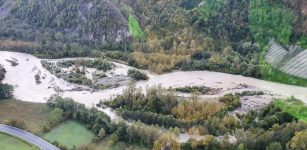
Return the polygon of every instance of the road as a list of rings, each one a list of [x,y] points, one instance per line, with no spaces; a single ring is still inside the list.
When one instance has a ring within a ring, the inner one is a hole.
[[[54,146],[48,142],[41,138],[33,134],[23,130],[17,128],[2,124],[0,124],[0,132],[2,132],[8,134],[12,136],[17,137],[36,146],[40,148],[42,150],[60,150],[60,149]]]

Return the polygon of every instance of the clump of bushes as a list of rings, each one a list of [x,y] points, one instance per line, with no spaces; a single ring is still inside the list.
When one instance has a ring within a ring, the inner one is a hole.
[[[24,121],[19,119],[13,119],[15,118],[6,120],[5,121],[4,123],[7,125],[15,127],[22,129],[25,129],[26,125],[25,127],[25,122]]]
[[[120,51],[109,51],[105,53],[105,56],[110,58],[118,60],[127,61],[129,57],[129,53],[124,52]]]
[[[59,67],[66,68],[73,66],[75,64],[74,61],[68,60],[69,61],[65,61],[57,62],[57,64]]]
[[[12,98],[13,96],[13,86],[8,84],[2,84],[2,81],[5,77],[6,70],[0,65],[0,99],[5,99]]]
[[[128,76],[138,81],[141,80],[148,80],[149,78],[146,74],[138,70],[134,69],[129,69],[127,75],[128,73]]]
[[[11,60],[7,59],[5,60],[11,64],[11,66],[17,66],[19,64],[17,60],[12,58]]]
[[[39,75],[37,74],[34,76],[35,80],[35,81],[37,85],[40,84],[41,84],[41,79]]]
[[[206,94],[211,95],[213,95],[218,93],[222,90],[220,89],[207,87],[205,86],[184,86],[186,87],[181,87],[175,88],[175,91],[186,93],[191,93],[196,92],[206,95]]]
[[[0,82],[0,99],[6,99],[13,98],[13,92],[14,90],[12,85],[6,84],[1,84]]]
[[[77,84],[81,85],[85,85],[90,86],[92,85],[92,81],[84,76],[83,74],[79,73],[70,72],[67,76],[63,76],[62,78],[68,82]]]
[[[67,63],[63,63],[63,62],[55,64],[50,62],[45,61],[41,61],[42,66],[48,70],[49,72],[53,74],[59,78],[61,78],[70,83],[79,84],[84,85],[91,86],[92,84],[91,80],[85,77],[85,72],[84,70],[80,70],[79,67],[76,67],[75,72],[71,71],[67,73],[64,73],[61,69],[61,68],[56,65],[62,66],[70,66],[71,63],[68,63],[70,61],[64,61],[67,62]],[[36,76],[35,79],[37,78]]]
[[[107,71],[112,69],[114,66],[115,65],[111,63],[107,60],[102,58],[96,58],[94,59],[80,59],[64,61],[58,62],[56,65],[63,68],[67,68],[73,66],[73,65],[77,66],[81,66],[91,68],[95,68],[99,70]]]
[[[5,67],[4,69],[0,63],[0,84],[1,82],[5,77],[5,73],[6,73]]]
[[[240,93],[238,92],[234,94],[237,96],[253,96],[260,95],[264,95],[264,92],[262,91],[245,91],[241,92]]]
[[[231,111],[241,106],[241,101],[240,103],[239,97],[232,94],[227,94],[225,95],[219,99],[219,102],[224,103],[227,105],[227,110]]]

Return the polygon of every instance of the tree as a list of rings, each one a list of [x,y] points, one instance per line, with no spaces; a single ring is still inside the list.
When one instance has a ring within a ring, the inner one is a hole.
[[[0,99],[8,99],[13,97],[13,90],[14,92],[13,86],[12,86],[8,84],[1,84],[0,82]]]
[[[35,80],[35,81],[37,85],[40,84],[41,84],[41,79],[39,75],[37,74],[34,76]]]
[[[102,127],[99,131],[98,136],[100,139],[104,138],[106,134],[104,129]]]
[[[0,84],[5,77],[5,75],[6,71],[4,67],[3,69],[3,67],[0,63]]]
[[[245,145],[241,143],[240,145],[239,143],[237,150],[246,150],[245,146],[243,146]]]
[[[138,70],[134,69],[129,69],[127,73],[129,77],[130,77],[138,81],[141,80],[148,80],[149,77],[147,76],[148,75]]]
[[[296,132],[294,137],[287,143],[287,148],[291,150],[302,150],[307,149],[307,130],[303,130],[305,131]]]
[[[113,133],[114,134],[110,135],[110,138],[108,142],[109,145],[112,145],[118,142],[119,138],[118,138],[117,134]]]
[[[4,67],[3,69],[3,67],[0,63],[0,99],[5,99],[12,98],[13,96],[13,86],[12,86],[8,84],[2,84],[2,80],[6,77],[5,76],[6,71]]]
[[[271,143],[268,147],[267,145],[266,150],[283,150],[283,148],[279,142],[275,142]]]
[[[63,110],[58,108],[55,108],[49,115],[48,121],[50,126],[53,127],[51,126],[55,126],[57,125],[63,121]]]
[[[180,144],[176,139],[173,134],[169,133],[164,133],[155,141],[154,145],[153,150],[179,150],[181,149]]]

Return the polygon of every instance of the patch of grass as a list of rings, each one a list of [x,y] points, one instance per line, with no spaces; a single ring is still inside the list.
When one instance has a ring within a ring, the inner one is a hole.
[[[43,129],[42,125],[47,121],[49,113],[51,110],[46,104],[36,103],[26,102],[10,99],[6,100],[1,100],[0,103],[0,123],[4,123],[7,120],[14,119],[22,121],[26,122],[25,123],[25,129],[35,134],[41,135],[43,133]]]
[[[307,47],[307,36],[305,36],[301,37],[298,41],[297,44],[306,49]]]
[[[51,143],[56,141],[63,145],[64,145],[69,148],[73,148],[74,146],[78,147],[83,145],[87,145],[91,144],[91,141],[94,136],[94,134],[86,128],[86,127],[79,123],[74,121],[66,121],[57,127],[52,130],[48,133],[44,135],[44,138],[51,142]]]
[[[3,133],[0,133],[0,149],[3,150],[39,150],[38,148],[33,145],[30,144],[21,140],[19,140],[19,139]]]
[[[129,30],[132,35],[133,38],[144,38],[145,36],[145,34],[139,24],[137,20],[134,16],[130,15],[129,16],[128,20],[129,24]]]
[[[274,68],[268,64],[264,63],[262,63],[261,66],[261,79],[269,81],[275,82],[292,85],[307,87],[307,79],[302,78],[291,75],[278,70]]]
[[[292,97],[286,100],[278,100],[274,102],[275,106],[288,113],[294,117],[300,120],[307,122],[307,105],[302,102]]]

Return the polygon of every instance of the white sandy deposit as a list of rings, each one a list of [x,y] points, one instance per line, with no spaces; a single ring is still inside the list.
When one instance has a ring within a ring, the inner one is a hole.
[[[85,90],[83,91],[66,91],[69,90],[78,87],[78,85],[71,84],[63,80],[56,77],[43,68],[40,62],[41,60],[31,55],[22,53],[0,51],[0,64],[4,65],[4,66],[7,71],[6,77],[3,82],[10,84],[15,86],[15,98],[25,101],[38,102],[46,102],[46,99],[51,95],[56,93],[55,88],[59,88],[65,91],[61,93],[65,97],[70,97],[88,106],[98,103],[102,99],[109,99],[110,97],[121,93],[124,87],[120,87],[106,90],[93,92]],[[204,85],[208,87],[218,88],[222,88],[226,91],[236,91],[234,89],[240,84],[246,84],[250,86],[254,89],[261,90],[285,97],[294,96],[307,103],[307,88],[276,83],[261,80],[242,76],[208,71],[190,71],[188,72],[178,71],[176,72],[168,73],[160,75],[149,74],[150,79],[147,81],[140,81],[136,85],[145,88],[149,86],[161,84],[164,88],[199,85]],[[119,66],[113,72],[125,74],[130,67],[122,64],[115,64]],[[34,75],[40,73],[46,78],[42,80],[42,84],[37,85],[35,82]],[[19,65],[15,66],[11,66],[9,62],[5,61],[7,59],[11,59],[14,58],[18,60]]]
[[[111,97],[121,93],[125,87],[121,87],[92,92],[91,90],[73,91],[78,85],[71,84],[54,76],[48,71],[42,67],[40,59],[28,54],[14,52],[0,51],[0,64],[2,64],[7,71],[6,76],[3,82],[13,85],[15,90],[14,92],[15,98],[24,101],[45,103],[50,96],[57,93],[57,89],[64,90],[60,94],[64,97],[68,97],[72,98],[76,101],[84,104],[89,107],[93,106],[101,100],[107,100]],[[227,91],[234,91],[232,92],[243,90],[241,89],[235,89],[241,84],[245,84],[250,86],[255,90],[261,90],[272,94],[278,97],[285,97],[294,96],[300,99],[307,104],[307,88],[276,83],[261,80],[242,76],[208,71],[189,71],[187,72],[181,71],[169,73],[160,75],[148,74],[150,78],[148,81],[140,81],[136,85],[145,88],[149,86],[160,84],[166,88],[173,87],[178,87],[198,85],[202,85],[215,88],[223,88],[223,92],[227,93]],[[121,64],[115,63],[118,66],[112,71],[116,74],[126,74],[128,69],[132,67]],[[119,119],[115,112],[105,108],[104,111],[114,119]],[[37,85],[34,77],[37,73],[43,76],[42,83]],[[13,66],[5,59],[13,59],[13,58],[18,60],[19,65]],[[187,137],[181,135],[181,142],[187,139]],[[60,60],[65,60],[63,59],[57,59]]]

